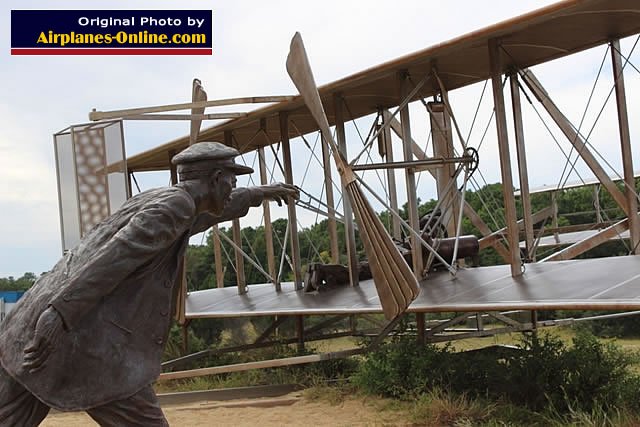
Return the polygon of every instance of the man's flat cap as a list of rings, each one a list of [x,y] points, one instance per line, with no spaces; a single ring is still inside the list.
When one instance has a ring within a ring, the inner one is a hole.
[[[237,175],[253,173],[253,169],[249,167],[235,163],[234,158],[240,154],[236,149],[217,142],[199,142],[189,147],[173,157],[171,161],[173,165],[177,165],[177,173],[196,172],[205,172],[213,169],[222,168],[233,171]]]

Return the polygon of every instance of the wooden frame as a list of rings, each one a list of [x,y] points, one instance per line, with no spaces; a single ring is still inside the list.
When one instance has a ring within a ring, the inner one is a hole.
[[[169,111],[192,109],[204,109],[208,107],[223,106],[242,104],[263,103],[281,102],[293,100],[294,96],[257,96],[255,97],[249,97],[233,98],[217,100],[209,100],[193,101],[189,103],[171,104],[159,106],[134,108],[108,111],[103,112],[93,109],[89,114],[89,119],[94,121],[117,118],[129,118],[143,115],[151,113],[157,113]],[[201,120],[204,118],[199,118],[189,117],[184,120]],[[243,115],[237,117],[244,117],[247,113],[239,113]],[[215,117],[218,118],[229,118],[227,117]]]
[[[297,225],[297,218],[295,204],[291,199],[287,205],[288,209],[290,246],[291,248],[293,268],[294,278],[296,285],[296,289],[303,289],[301,266],[300,251]],[[280,130],[283,153],[283,158],[285,177],[285,183],[294,185],[289,137],[288,115],[280,113]]]
[[[521,108],[519,83],[517,73],[509,75],[511,93],[513,117],[519,176],[525,236],[527,260],[530,259],[535,262],[535,251],[533,251],[533,245],[534,237],[533,228],[534,222],[532,217],[531,202],[529,189],[527,159],[526,157],[524,133],[522,113]]]
[[[321,134],[322,142],[322,155],[324,174],[324,183],[326,198],[329,235],[330,239],[331,253],[332,262],[336,264],[340,263],[340,256],[338,240],[337,229],[334,200],[333,183],[331,176],[331,162],[328,143],[325,141],[323,136]]]
[[[612,58],[612,64],[614,80],[620,137],[626,199],[628,204],[627,213],[629,220],[629,227],[631,239],[631,253],[636,254],[640,254],[638,246],[640,243],[640,222],[636,213],[638,212],[638,198],[634,176],[628,113],[627,109],[624,77],[619,40],[614,40],[610,43]]]
[[[349,198],[344,186],[342,186],[343,192],[343,217],[345,228],[345,238],[347,254],[347,264],[349,268],[350,282],[351,287],[357,286],[359,282],[358,269],[358,262],[356,250],[355,235],[355,226],[353,217],[352,202]],[[344,157],[347,158],[347,148],[344,125],[343,112],[343,101],[340,94],[336,94],[333,99],[335,119],[336,137],[339,149]]]
[[[415,171],[408,167],[405,171],[405,177],[407,196],[408,200],[409,224],[415,231],[420,232],[418,209],[416,182],[415,177]],[[411,135],[410,118],[408,106],[406,106],[400,110],[400,117],[402,128],[403,154],[405,163],[413,161],[412,139]],[[411,235],[412,258],[413,270],[417,278],[420,279],[424,277],[422,251],[422,245],[415,235]],[[408,74],[408,70],[403,70],[398,73],[398,90],[402,99],[406,99],[410,92]]]

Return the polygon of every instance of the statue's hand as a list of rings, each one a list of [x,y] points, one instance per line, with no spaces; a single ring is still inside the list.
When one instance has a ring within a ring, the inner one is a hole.
[[[296,200],[299,199],[299,190],[296,186],[288,184],[280,183],[275,184],[262,186],[260,187],[263,193],[264,200],[276,201],[280,207],[283,200],[286,204],[290,197]]]
[[[50,306],[39,317],[36,325],[34,337],[30,343],[24,348],[24,354],[23,368],[28,369],[30,373],[36,372],[44,366],[49,356],[55,349],[56,344],[63,330],[63,324],[62,319],[56,310]]]

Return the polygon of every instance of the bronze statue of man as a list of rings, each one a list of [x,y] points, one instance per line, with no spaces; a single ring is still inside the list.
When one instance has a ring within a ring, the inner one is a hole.
[[[175,279],[190,236],[207,229],[213,224],[246,215],[250,206],[258,206],[265,200],[280,201],[299,197],[296,188],[286,184],[234,189],[237,175],[251,173],[253,169],[234,163],[238,150],[214,142],[203,142],[191,146],[171,159],[177,168],[181,183],[170,187],[149,190],[132,197],[114,214],[95,227],[47,273],[40,277],[4,320],[0,332],[0,425],[23,426],[39,425],[51,407],[64,411],[84,410],[101,425],[118,426],[132,425],[161,426],[168,425],[151,386],[160,372],[162,355],[170,324]]]

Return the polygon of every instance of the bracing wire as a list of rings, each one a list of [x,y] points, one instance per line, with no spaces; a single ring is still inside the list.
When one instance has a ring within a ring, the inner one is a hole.
[[[324,164],[318,157],[315,152],[312,149],[311,154],[321,168],[324,168]],[[338,194],[342,194],[342,188],[336,184],[332,177],[331,182],[334,189]],[[305,141],[307,141],[306,140],[303,134],[301,133],[293,120],[291,120],[291,123],[300,137]],[[306,142],[305,146],[309,147],[309,146],[308,142]],[[318,135],[321,135],[321,132],[318,131]],[[335,136],[335,129],[334,131],[334,138]],[[329,151],[331,151],[330,148],[329,146]]]
[[[492,213],[493,212],[501,212],[500,205],[489,191],[489,200],[494,204],[494,209],[489,209],[484,200],[483,191],[481,187],[477,183],[476,179],[471,176],[472,184],[477,192],[479,198],[484,206],[486,211],[492,220],[497,229],[501,228]],[[433,111],[426,102],[422,99],[423,104],[427,110],[430,115],[434,115]],[[442,129],[437,121],[434,121],[439,132],[444,133],[444,130]],[[484,177],[478,168],[478,172],[485,183],[485,187],[488,185]],[[454,146],[454,153],[457,157],[457,151]],[[504,222],[504,215],[502,218]]]
[[[538,109],[532,101],[527,92],[524,86],[520,85],[520,89],[530,105],[554,142],[563,155],[567,161],[567,163],[570,162],[570,157],[563,148],[558,140],[549,127],[547,123],[542,116]],[[583,184],[586,185],[585,181],[577,170],[574,170]]]
[[[572,142],[569,154],[569,158],[571,158],[574,149],[574,145],[579,136],[581,130],[594,94],[603,68],[609,51],[608,46],[604,54],[597,74],[594,82],[582,116],[578,127],[576,130],[576,136]],[[557,188],[559,189],[563,187],[566,183],[568,179],[571,172],[575,169],[573,163],[571,170],[567,173],[567,177],[563,180],[565,172],[567,168],[569,162],[566,162],[560,177]]]
[[[343,98],[343,102],[348,113],[351,121],[353,123],[357,133],[363,145],[366,146],[366,142],[363,138],[356,121],[354,118],[346,98]],[[383,189],[386,198],[389,199],[389,195],[386,187],[383,182],[377,169],[373,169]],[[368,133],[367,140],[375,130],[379,115],[379,112],[376,116]],[[371,152],[372,144],[366,151],[368,162],[373,163],[370,152]],[[363,179],[366,172],[366,169],[361,175]]]

